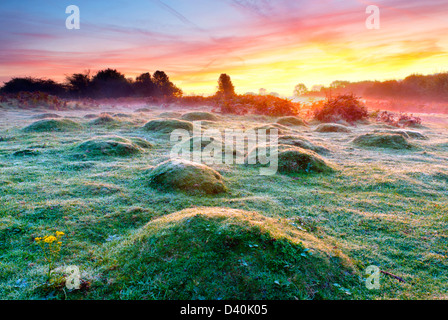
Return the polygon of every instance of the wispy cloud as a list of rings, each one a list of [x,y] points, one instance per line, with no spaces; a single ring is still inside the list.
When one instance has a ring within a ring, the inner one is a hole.
[[[0,14],[0,42],[2,46],[0,53],[0,81],[19,75],[45,76],[63,80],[64,74],[89,69],[96,70],[106,67],[116,67],[131,77],[146,71],[164,70],[187,91],[214,91],[219,73],[230,73],[239,91],[255,91],[261,86],[287,94],[297,82],[314,83],[327,83],[336,79],[359,80],[371,78],[378,79],[403,76],[413,72],[425,73],[447,63],[448,41],[445,36],[448,30],[448,5],[446,1],[432,0],[424,2],[409,0],[375,1],[381,11],[381,30],[366,30],[365,25],[367,2],[362,0],[341,1],[257,0],[199,0],[192,2],[169,0],[136,0],[125,14],[105,11],[99,18],[90,12],[100,12],[101,0],[94,3],[83,1],[81,30],[69,31],[63,27],[64,15],[57,18],[16,11],[10,6]],[[136,12],[141,6],[150,11],[145,20],[142,12]],[[14,17],[5,12],[16,12]]]

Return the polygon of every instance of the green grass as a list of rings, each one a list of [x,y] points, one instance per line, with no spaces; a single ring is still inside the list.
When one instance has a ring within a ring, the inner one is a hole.
[[[259,176],[259,169],[242,165],[212,165],[224,178],[228,192],[216,195],[190,194],[150,187],[147,178],[153,167],[168,159],[171,143],[168,135],[142,130],[143,124],[156,118],[157,112],[131,113],[134,117],[113,126],[91,126],[82,114],[59,112],[63,116],[69,116],[82,125],[81,130],[62,132],[22,132],[32,122],[31,113],[9,111],[0,118],[0,219],[0,299],[218,299],[222,298],[301,299],[419,299],[448,298],[448,210],[447,189],[448,149],[444,145],[448,139],[448,132],[425,123],[428,128],[420,130],[429,140],[411,140],[419,149],[413,150],[362,148],[351,143],[356,136],[373,132],[376,126],[366,125],[350,128],[353,133],[316,133],[313,126],[293,132],[330,150],[323,158],[339,167],[333,174],[302,174]],[[44,288],[46,265],[34,238],[57,231],[64,231],[65,236],[56,274],[62,274],[65,266],[76,265],[80,268],[84,285],[81,291],[65,292],[59,287]],[[138,137],[152,144],[131,157],[101,156],[90,158],[78,157],[72,152],[75,146],[94,137],[115,135],[128,139]],[[223,116],[223,120],[209,125],[218,128],[253,128],[276,122],[272,117],[263,122],[257,117]],[[404,283],[382,274],[380,290],[367,290],[362,280],[368,265],[375,265],[404,279]],[[200,207],[237,209],[256,213],[256,217],[227,218],[213,215],[202,215],[206,210]],[[193,224],[187,223],[188,218],[178,211],[191,209]],[[310,248],[314,254],[302,257],[304,248]],[[272,245],[272,239],[279,239],[278,246]],[[267,223],[260,223],[265,216]]]

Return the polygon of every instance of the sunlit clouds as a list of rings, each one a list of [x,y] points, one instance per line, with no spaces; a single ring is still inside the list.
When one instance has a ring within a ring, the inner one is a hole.
[[[69,30],[65,29],[65,3],[55,0],[43,2],[0,3],[1,50],[0,55],[0,81],[6,81],[15,76],[47,77],[62,81],[67,74],[110,67],[118,69],[129,77],[134,77],[143,72],[165,71],[185,93],[210,93],[214,91],[220,73],[230,74],[238,92],[257,91],[261,88],[287,95],[291,94],[295,84],[302,82],[309,86],[316,84],[328,84],[335,80],[379,80],[401,78],[413,73],[427,74],[446,70],[448,59],[448,3],[444,1],[375,1],[381,12],[381,29],[369,30],[365,26],[367,2],[361,1],[309,1],[287,0],[266,1],[209,0],[179,1],[158,0],[150,1],[75,1],[81,11],[81,30]]]

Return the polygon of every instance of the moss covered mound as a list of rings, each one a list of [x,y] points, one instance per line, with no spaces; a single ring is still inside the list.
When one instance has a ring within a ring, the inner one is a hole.
[[[98,118],[89,121],[89,124],[94,125],[102,125],[113,124],[117,122],[117,121],[112,115],[105,113],[103,113],[99,115]]]
[[[269,218],[256,212],[216,207],[198,207],[184,210],[164,216],[149,222],[130,237],[119,243],[115,242],[107,244],[101,253],[106,278],[116,280],[106,286],[99,287],[128,299],[143,299],[141,298],[186,300],[205,299],[209,300],[296,299],[342,299],[350,297],[344,288],[356,289],[362,286],[349,259],[309,233],[297,229],[289,221]]]
[[[139,108],[134,111],[134,112],[138,112],[145,113],[154,111],[152,109],[147,107],[142,107],[144,108]]]
[[[297,135],[283,135],[278,137],[278,142],[281,144],[289,145],[313,151],[320,154],[326,154],[330,153],[330,150],[324,147],[309,141],[305,138]]]
[[[346,133],[350,133],[351,131],[349,128],[343,125],[334,123],[323,123],[325,124],[320,124],[315,130],[316,132],[327,133],[339,132]]]
[[[319,155],[312,151],[297,147],[293,147],[286,145],[278,145],[278,152],[277,156],[278,168],[278,172],[283,174],[304,173],[331,173],[335,171],[336,167],[325,160]],[[264,146],[262,147],[258,146],[249,151],[249,152],[245,158],[245,164],[253,166],[272,166],[269,160],[274,161],[270,154],[274,150],[269,146]]]
[[[35,122],[31,124],[23,129],[26,132],[62,132],[73,131],[82,129],[82,126],[78,123],[68,119],[44,119]]]
[[[163,118],[179,118],[183,115],[181,113],[175,112],[163,112],[158,115],[158,117]]]
[[[188,131],[192,131],[193,129],[193,125],[191,122],[182,120],[174,119],[156,119],[148,122],[143,126],[143,129],[147,131],[153,131],[161,133],[170,133],[175,130],[178,129],[183,129]]]
[[[81,143],[75,146],[75,150],[83,153],[87,156],[91,157],[106,156],[128,156],[137,154],[143,151],[141,147],[135,143],[130,139],[125,138],[116,136],[103,136],[101,137],[96,137]],[[141,139],[139,138],[133,138],[136,139]]]
[[[100,116],[97,114],[87,114],[83,116],[85,117],[83,118],[88,119],[94,119]]]
[[[160,189],[167,190],[178,190],[191,193],[217,194],[227,191],[221,175],[216,171],[205,165],[192,162],[180,159],[174,159],[172,160],[168,160],[156,166],[149,174],[149,180],[150,186]]]
[[[409,130],[376,130],[373,132],[378,133],[376,132],[394,134],[398,134],[402,136],[407,139],[412,138],[410,139],[424,140],[428,140],[428,137],[417,131]]]
[[[209,112],[188,112],[190,113],[186,113],[181,116],[181,119],[189,121],[199,121],[203,120],[212,121],[219,121],[219,117]]]
[[[254,130],[258,133],[259,130],[266,130],[266,134],[269,135],[272,133],[273,134],[276,129],[278,134],[279,135],[286,134],[291,132],[291,129],[283,125],[276,123],[272,123],[270,124],[259,126],[254,128]]]
[[[307,126],[307,124],[302,118],[293,116],[289,116],[285,117],[282,117],[278,119],[276,123],[279,124],[286,126]]]
[[[353,143],[359,146],[366,147],[388,148],[393,149],[411,149],[415,147],[408,142],[406,138],[399,134],[383,133],[369,133],[371,134],[366,134],[359,136],[353,140]]]
[[[113,115],[113,117],[120,118],[132,118],[132,115],[131,114],[123,113],[117,113]]]
[[[181,147],[190,151],[190,152],[194,152],[198,151],[205,152],[204,149],[208,146],[207,151],[210,151],[210,153],[207,152],[203,154],[209,156],[214,157],[217,150],[220,154],[219,156],[222,157],[222,161],[225,161],[225,155],[227,154],[235,156],[244,156],[244,152],[248,150],[241,150],[241,153],[237,148],[226,145],[224,141],[213,137],[205,136],[195,136],[182,143]]]
[[[34,119],[47,119],[52,118],[54,119],[61,118],[61,116],[57,114],[53,113],[41,113],[43,114],[36,115],[31,118]]]

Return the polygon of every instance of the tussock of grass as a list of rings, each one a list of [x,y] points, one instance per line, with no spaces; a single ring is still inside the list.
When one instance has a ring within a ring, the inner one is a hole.
[[[163,162],[154,168],[149,174],[149,182],[150,186],[160,189],[168,190],[179,190],[192,193],[218,194],[226,191],[222,176],[216,171],[205,165],[179,159],[174,159]]]
[[[134,155],[143,151],[137,144],[132,141],[128,139],[116,136],[104,136],[102,137],[96,137],[81,143],[75,146],[74,150],[80,152],[89,157],[110,156],[127,156]]]
[[[259,131],[257,130],[266,130],[266,134],[268,135],[272,134],[277,130],[278,135],[287,134],[291,132],[292,130],[289,128],[283,125],[276,123],[273,123],[265,125],[261,126],[258,126],[253,129],[257,132]]]
[[[190,131],[194,130],[193,129],[193,125],[191,122],[182,120],[174,119],[156,119],[148,122],[143,126],[143,129],[147,131],[153,131],[161,133],[170,133],[173,131],[177,129],[182,129]]]
[[[57,114],[53,113],[45,113],[37,115],[36,115],[31,118],[36,119],[45,119],[52,118],[56,119],[57,118],[61,118],[61,116]]]
[[[31,124],[23,129],[23,131],[28,132],[65,132],[77,130],[81,130],[82,126],[76,122],[68,119],[43,119],[45,120],[40,120]]]
[[[154,111],[150,108],[144,107],[143,108],[139,108],[134,111],[134,112],[138,112],[145,113]]]
[[[428,140],[428,137],[417,131],[405,130],[376,130],[373,132],[378,133],[376,132],[383,133],[398,134],[402,136],[407,139],[411,138],[412,139],[424,140]]]
[[[330,153],[330,150],[324,147],[314,143],[301,136],[295,135],[283,135],[278,137],[278,142],[281,144],[289,145],[313,151],[320,154],[326,154]]]
[[[307,124],[302,118],[294,116],[290,116],[286,117],[282,117],[278,119],[276,123],[279,124],[287,126],[307,126]]]
[[[327,133],[350,133],[351,131],[349,128],[343,125],[334,123],[327,123],[323,124],[320,124],[315,130],[316,132]]]
[[[219,117],[209,112],[188,112],[190,113],[183,114],[181,117],[181,119],[188,121],[199,121],[203,120],[212,121],[219,121]]]
[[[179,118],[183,115],[181,113],[177,112],[163,112],[157,115],[159,116],[157,117],[162,118]]]
[[[117,123],[117,121],[112,115],[105,113],[98,115],[98,118],[89,121],[89,124],[94,125],[108,125]]]
[[[335,171],[334,165],[330,164],[315,152],[297,147],[294,147],[286,145],[278,145],[278,153],[277,157],[278,165],[278,172],[283,174],[304,173],[331,173]],[[272,152],[271,147],[262,147],[258,146],[250,150],[245,159],[245,164],[249,166],[267,166],[272,165],[269,161]]]
[[[351,287],[357,279],[353,274],[351,262],[348,258],[333,251],[330,246],[309,234],[298,230],[286,222],[264,216],[258,213],[219,207],[200,207],[181,211],[151,221],[128,239],[120,243],[107,246],[102,254],[106,266],[105,276],[115,281],[106,289],[115,293],[121,290],[121,297],[128,299],[141,299],[145,297],[153,299],[252,299],[306,299],[343,298],[347,296],[332,284]]]
[[[391,149],[411,149],[416,148],[408,142],[406,138],[399,134],[383,133],[370,133],[372,134],[367,134],[359,136],[353,140],[353,143],[359,146],[366,147],[388,148]]]

